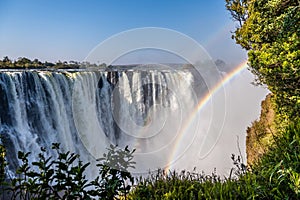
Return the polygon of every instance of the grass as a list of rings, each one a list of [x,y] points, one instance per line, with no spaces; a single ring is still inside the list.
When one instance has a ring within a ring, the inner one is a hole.
[[[300,199],[300,120],[295,123],[291,123],[282,134],[277,134],[280,136],[274,136],[274,142],[267,153],[262,156],[261,159],[246,169],[240,161],[239,157],[233,159],[235,166],[233,170],[233,175],[226,178],[222,179],[213,172],[211,175],[199,174],[192,172],[187,172],[183,171],[179,173],[175,172],[166,172],[159,170],[156,174],[152,174],[147,178],[139,180],[137,186],[130,192],[129,199],[219,199]]]

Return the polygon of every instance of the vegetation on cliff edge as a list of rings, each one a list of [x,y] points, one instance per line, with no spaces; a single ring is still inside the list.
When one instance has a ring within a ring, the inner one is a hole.
[[[14,61],[5,56],[1,61],[0,59],[0,69],[46,69],[50,70],[55,69],[75,69],[96,68],[105,68],[106,64],[103,63],[99,65],[95,64],[92,64],[88,62],[84,62],[70,61],[69,62],[65,61],[59,61],[55,63],[49,62],[43,62],[37,59],[31,60],[25,57],[21,57]]]

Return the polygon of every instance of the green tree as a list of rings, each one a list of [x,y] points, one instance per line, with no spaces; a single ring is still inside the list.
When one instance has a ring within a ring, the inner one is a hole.
[[[19,57],[21,58],[17,58],[19,59],[14,63],[15,67],[21,68],[25,68],[23,67],[27,68],[32,66],[32,61],[30,59],[23,57]]]
[[[8,56],[5,56],[2,61],[0,59],[0,68],[5,68],[12,67],[13,66],[13,62],[10,60]]]
[[[11,63],[11,60],[7,57],[9,56],[5,56],[3,59],[3,62],[6,63]]]
[[[267,84],[270,91],[274,93],[275,99],[281,112],[297,118],[299,117],[300,101],[300,74],[299,70],[300,62],[300,22],[300,5],[299,0],[226,0],[226,7],[230,12],[233,18],[238,24],[233,36],[237,43],[248,51],[248,59],[252,72],[257,75],[257,83]]]
[[[35,67],[43,67],[43,63],[37,59],[35,59],[32,61],[32,65]]]

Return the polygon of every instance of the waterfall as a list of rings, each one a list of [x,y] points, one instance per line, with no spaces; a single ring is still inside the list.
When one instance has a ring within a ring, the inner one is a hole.
[[[170,155],[175,147],[175,139],[181,128],[192,111],[197,104],[199,99],[206,92],[205,83],[199,84],[199,76],[197,86],[197,94],[195,94],[195,76],[191,70],[158,70],[154,68],[149,70],[138,70],[80,71],[0,71],[0,132],[2,141],[7,151],[7,159],[10,171],[14,171],[18,167],[17,151],[33,152],[29,157],[31,161],[38,159],[38,153],[41,147],[46,147],[50,149],[52,143],[60,143],[64,150],[79,153],[83,161],[94,162],[95,158],[101,157],[106,148],[110,143],[122,147],[127,146],[137,149],[136,156],[139,172],[151,168],[164,167],[168,164]],[[49,154],[54,153],[49,150]]]

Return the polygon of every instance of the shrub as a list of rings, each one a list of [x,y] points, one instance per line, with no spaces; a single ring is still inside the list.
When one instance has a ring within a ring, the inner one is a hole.
[[[56,157],[47,156],[46,148],[41,148],[41,152],[39,155],[39,161],[29,162],[28,157],[30,153],[18,152],[18,157],[21,161],[21,165],[16,172],[17,177],[6,183],[8,186],[5,198],[26,200],[29,199],[90,199],[94,198],[109,199],[116,199],[120,196],[126,197],[132,185],[125,183],[129,182],[133,184],[133,178],[127,169],[134,166],[133,157],[134,150],[130,151],[127,147],[123,150],[111,145],[108,149],[108,153],[103,155],[103,158],[98,159],[99,176],[90,182],[84,174],[90,163],[82,163],[78,154],[67,152],[65,153],[60,150],[59,144],[55,143],[51,146],[56,152]]]

